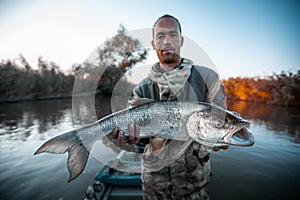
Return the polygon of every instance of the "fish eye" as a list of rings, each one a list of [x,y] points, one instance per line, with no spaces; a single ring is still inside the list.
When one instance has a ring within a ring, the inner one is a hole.
[[[217,120],[215,124],[216,127],[218,128],[222,128],[224,125],[224,121],[222,120]]]

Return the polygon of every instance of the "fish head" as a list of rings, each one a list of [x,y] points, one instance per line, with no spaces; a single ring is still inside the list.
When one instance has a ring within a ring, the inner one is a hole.
[[[191,113],[188,118],[186,124],[186,129],[190,137],[197,142],[210,146],[220,146],[229,145],[246,146],[250,146],[254,144],[254,138],[250,130],[250,124],[247,120],[243,119],[240,115],[234,112],[226,110],[216,106],[208,104],[201,109],[195,111]]]

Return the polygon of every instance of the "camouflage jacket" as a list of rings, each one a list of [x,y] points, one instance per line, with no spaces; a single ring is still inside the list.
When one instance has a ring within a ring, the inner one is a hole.
[[[143,183],[144,199],[197,199],[208,198],[205,186],[209,181],[210,172],[209,151],[203,146],[189,139],[185,142],[179,141],[165,141],[164,147],[160,150],[158,154],[154,153],[151,144],[147,145],[143,156],[142,165],[142,179]],[[182,63],[169,72],[164,72],[159,68],[159,63],[153,64],[149,77],[143,80],[133,91],[133,98],[148,98],[156,100],[187,101],[211,102],[221,107],[225,108],[225,94],[224,89],[218,77],[217,73],[210,69],[200,66],[195,66],[189,59],[182,59]]]

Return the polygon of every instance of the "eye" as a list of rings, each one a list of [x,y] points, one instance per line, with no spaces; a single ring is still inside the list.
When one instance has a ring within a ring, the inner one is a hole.
[[[222,128],[224,125],[224,121],[222,120],[217,120],[215,124],[216,127],[218,128]]]
[[[169,35],[172,37],[178,37],[178,33],[177,32],[173,32]]]
[[[160,33],[159,32],[156,36],[156,39],[160,40],[164,38],[164,34]]]

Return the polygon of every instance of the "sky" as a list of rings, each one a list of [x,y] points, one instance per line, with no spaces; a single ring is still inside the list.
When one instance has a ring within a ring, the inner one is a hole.
[[[94,50],[106,40],[115,34],[120,24],[124,25],[129,32],[134,31],[150,30],[157,18],[164,14],[171,14],[178,18],[182,25],[183,36],[199,46],[214,65],[221,78],[241,76],[263,76],[284,71],[295,71],[300,69],[300,2],[289,0],[195,0],[188,1],[180,0],[158,0],[146,1],[130,0],[126,1],[80,0],[0,0],[0,60],[13,59],[22,53],[32,67],[36,66],[38,57],[41,56],[46,60],[55,62],[64,70],[71,68],[72,64],[84,62]],[[146,41],[144,45],[149,48],[151,43]],[[192,49],[194,54],[198,54],[198,49]]]

